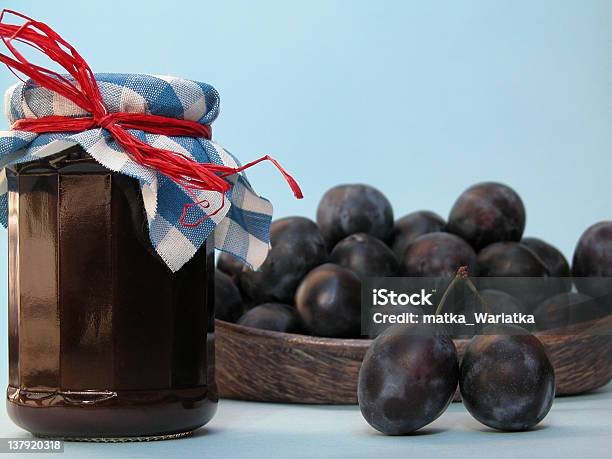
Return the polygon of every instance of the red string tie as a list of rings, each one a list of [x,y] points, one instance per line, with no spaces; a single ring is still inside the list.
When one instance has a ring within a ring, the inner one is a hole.
[[[115,140],[134,161],[167,176],[184,189],[195,201],[184,206],[180,222],[183,226],[196,226],[223,209],[225,194],[232,185],[225,179],[265,160],[272,162],[281,173],[298,199],[303,197],[301,190],[294,178],[285,171],[276,160],[267,155],[238,168],[207,163],[201,164],[182,154],[168,150],[149,146],[127,131],[133,129],[159,135],[197,137],[211,139],[212,131],[210,126],[191,121],[143,113],[131,113],[127,112],[109,113],[90,67],[74,48],[50,27],[15,11],[4,9],[0,14],[0,37],[13,57],[0,53],[0,60],[20,79],[16,72],[20,72],[42,87],[46,88],[66,98],[91,115],[82,117],[49,116],[16,120],[12,125],[12,129],[38,133],[61,132],[78,132],[101,127],[108,130]],[[59,65],[71,76],[73,80],[51,70],[31,63],[14,47],[13,41],[20,42],[37,50]],[[211,204],[206,200],[198,199],[196,191],[211,191],[220,193],[222,200],[220,207],[194,223],[185,222],[186,213],[193,205],[207,210]],[[21,25],[3,24],[4,14],[11,14],[26,21]]]

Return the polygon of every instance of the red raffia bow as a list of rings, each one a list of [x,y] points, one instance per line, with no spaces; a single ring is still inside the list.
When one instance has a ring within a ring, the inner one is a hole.
[[[128,129],[142,130],[149,133],[172,136],[203,137],[210,140],[212,134],[210,126],[191,121],[149,114],[124,112],[109,113],[101,94],[93,73],[87,63],[72,46],[46,24],[34,20],[20,13],[4,9],[0,15],[0,37],[15,58],[0,53],[0,60],[19,78],[15,71],[21,72],[33,81],[73,102],[91,115],[79,118],[59,116],[19,119],[12,124],[11,129],[40,133],[81,131],[97,128],[103,128],[109,131],[115,140],[132,159],[142,165],[162,173],[184,188],[196,202],[184,206],[180,222],[184,226],[196,226],[220,211],[224,204],[225,194],[232,186],[224,178],[238,173],[264,160],[270,160],[283,175],[297,198],[303,198],[299,185],[274,159],[267,155],[238,168],[211,164],[201,164],[179,153],[150,146],[129,133]],[[74,82],[53,71],[29,62],[12,44],[13,39],[38,50],[57,63],[73,78]],[[222,198],[221,206],[193,224],[185,222],[186,213],[191,206],[210,207],[207,200],[198,200],[195,190],[206,190],[220,193]],[[20,26],[2,23],[5,13],[14,15],[27,21]]]

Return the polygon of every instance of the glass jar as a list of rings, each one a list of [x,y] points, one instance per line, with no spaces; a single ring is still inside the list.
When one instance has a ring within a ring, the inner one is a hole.
[[[48,159],[16,166],[7,171],[9,191],[9,380],[7,399],[8,414],[16,424],[38,436],[84,439],[170,438],[187,434],[208,422],[216,411],[217,396],[214,374],[214,268],[212,240],[175,274],[169,270],[151,246],[139,185],[135,179],[106,170],[77,146]]]

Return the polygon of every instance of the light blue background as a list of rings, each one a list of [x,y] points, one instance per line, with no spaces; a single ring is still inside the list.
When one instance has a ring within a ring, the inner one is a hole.
[[[611,188],[612,154],[612,3],[604,1],[450,1],[446,2],[370,1],[211,2],[201,1],[110,1],[86,2],[9,0],[3,4],[51,25],[77,47],[95,71],[174,74],[211,83],[222,93],[222,112],[213,129],[216,140],[245,161],[270,153],[298,178],[306,197],[296,202],[279,174],[269,165],[261,165],[248,173],[257,190],[274,201],[277,216],[297,214],[313,217],[319,197],[328,188],[341,182],[367,182],[381,189],[393,203],[397,215],[427,207],[445,216],[457,195],[472,182],[495,179],[512,185],[524,198],[528,214],[527,234],[546,238],[570,256],[578,236],[593,222],[612,218]],[[16,81],[10,71],[0,69],[0,87],[4,88]],[[0,270],[2,303],[6,303],[6,261]],[[0,255],[6,260],[6,236],[0,237]],[[0,322],[0,341],[4,350],[6,324]],[[0,375],[6,379],[4,363]]]

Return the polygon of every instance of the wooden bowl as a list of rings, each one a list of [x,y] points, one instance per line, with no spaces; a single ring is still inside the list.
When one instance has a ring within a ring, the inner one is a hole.
[[[216,375],[220,396],[226,398],[256,401],[321,404],[357,404],[357,378],[362,359],[371,342],[367,339],[346,339],[324,338],[255,329],[216,320]],[[546,348],[556,373],[556,395],[579,394],[593,390],[607,384],[612,378],[612,335],[589,335],[584,334],[541,334],[537,335]],[[470,340],[460,339],[454,342],[461,357]],[[589,323],[576,327],[576,333],[593,325]],[[608,317],[604,325],[610,329],[612,318]]]

